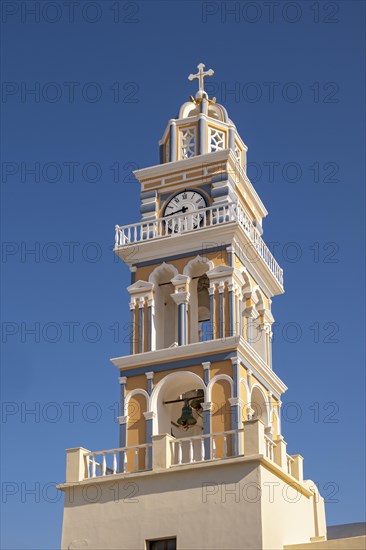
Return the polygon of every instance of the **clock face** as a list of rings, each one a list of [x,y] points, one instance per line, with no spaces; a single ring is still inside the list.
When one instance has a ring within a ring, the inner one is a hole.
[[[201,193],[193,190],[185,190],[174,196],[165,206],[163,216],[167,218],[166,225],[169,232],[175,232],[186,231],[197,228],[202,223],[204,218],[203,214],[200,214],[199,210],[206,208],[207,204],[205,199]]]

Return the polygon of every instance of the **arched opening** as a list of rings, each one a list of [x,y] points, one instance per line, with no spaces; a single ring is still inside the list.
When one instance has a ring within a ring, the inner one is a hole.
[[[171,296],[174,291],[174,287],[171,281],[178,273],[175,267],[169,264],[163,264],[155,269],[148,280],[154,283],[155,299],[155,309],[153,323],[153,330],[155,331],[156,345],[156,349],[163,349],[169,347],[178,340],[177,329],[177,318],[176,305]]]
[[[241,401],[243,405],[241,409],[241,421],[243,422],[248,420],[248,408],[250,404],[250,391],[247,383],[245,379],[241,377],[239,387],[239,393]]]
[[[254,410],[253,419],[260,419],[267,428],[268,424],[269,424],[268,419],[268,413],[266,396],[259,386],[253,386],[251,394],[251,408]]]
[[[211,402],[213,403],[212,408],[212,433],[221,434],[224,432],[230,431],[232,427],[231,425],[232,417],[231,408],[229,400],[231,396],[231,386],[228,380],[223,379],[219,379],[212,385],[212,391]],[[215,452],[216,458],[223,458],[228,456],[232,456],[232,450],[231,437],[225,437],[222,435],[215,436]]]
[[[184,398],[196,394],[202,396],[197,400],[202,402],[206,400],[205,394],[206,390],[203,380],[194,373],[187,371],[182,371],[168,375],[158,383],[153,392],[151,403],[151,407],[155,414],[153,426],[153,434],[155,435],[167,433],[177,439],[203,435],[203,413],[202,409],[198,403],[194,403],[194,399],[189,399],[188,403],[191,409],[191,413],[196,422],[187,429],[177,422],[182,416],[183,407],[186,405]],[[199,459],[201,451],[201,444],[199,439],[193,441],[193,449],[195,459]],[[182,443],[182,458],[183,462],[188,462],[189,448],[189,441]],[[178,448],[175,444],[174,449],[175,459],[177,459]]]
[[[140,393],[137,393],[128,399],[127,408],[128,419],[127,430],[127,446],[132,447],[135,445],[140,445],[146,443],[146,422],[143,413],[147,411],[147,403],[146,396]],[[126,452],[127,471],[134,471],[135,465],[135,450],[131,448]],[[141,470],[145,469],[146,465],[145,458],[145,450],[141,447],[138,451],[138,469]]]
[[[206,341],[211,339],[210,308],[210,301],[209,290],[210,282],[208,278],[206,273],[199,277],[197,284],[197,297],[198,319],[198,341]]]
[[[210,303],[209,289],[210,283],[207,273],[213,266],[212,262],[205,258],[199,256],[189,262],[184,269],[184,275],[188,275],[190,278],[189,324],[189,342],[192,343],[211,339]]]

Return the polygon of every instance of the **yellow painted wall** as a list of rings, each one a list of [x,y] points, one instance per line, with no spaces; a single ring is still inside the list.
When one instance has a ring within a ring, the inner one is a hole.
[[[129,419],[127,427],[127,446],[130,447],[134,445],[139,445],[146,442],[146,420],[142,413],[147,411],[146,397],[140,394],[139,394],[132,397],[129,403],[128,411],[129,413]],[[134,449],[130,449],[127,454],[127,471],[132,472],[134,469],[134,460],[135,458]],[[140,449],[139,452],[139,460],[138,458],[139,469],[144,469],[145,465],[145,449]]]
[[[147,380],[145,374],[134,376],[129,377],[127,372],[126,393],[126,395],[131,391],[135,389],[142,389],[147,390]]]
[[[222,361],[212,362],[210,370],[210,375],[211,379],[218,374],[226,374],[232,377],[232,364],[231,360],[226,360]]]
[[[212,433],[218,433],[231,430],[231,409],[229,399],[231,395],[231,390],[229,382],[225,380],[220,380],[213,384],[211,401],[212,403]],[[216,448],[216,457],[224,457],[224,444],[223,437],[221,436],[215,438]],[[231,456],[231,438],[227,437],[227,456]]]

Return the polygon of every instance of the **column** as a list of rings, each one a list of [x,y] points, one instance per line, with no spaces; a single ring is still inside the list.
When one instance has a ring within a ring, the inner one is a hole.
[[[206,137],[207,127],[206,119],[205,115],[201,114],[199,115],[198,128],[198,154],[204,154],[208,152],[207,149]]]
[[[213,403],[209,402],[202,403],[203,413],[203,431],[204,435],[211,434],[211,407]],[[204,438],[205,456],[205,460],[209,460],[211,457],[211,441],[210,437],[206,437],[208,438]]]
[[[228,399],[231,407],[231,430],[238,430],[240,427],[240,397],[233,397]],[[238,434],[234,433],[232,436],[232,455],[237,456],[242,447],[240,443],[242,438]]]
[[[156,415],[153,411],[148,411],[143,413],[144,416],[146,421],[146,443],[148,444],[152,443],[153,426],[153,422]],[[152,469],[152,447],[150,446],[147,450],[146,457],[146,461],[145,468],[148,469]]]
[[[144,336],[145,338],[144,331],[144,319],[145,315],[144,314],[145,298],[141,297],[139,301],[139,351],[140,353],[144,352]]]
[[[216,335],[215,326],[215,285],[211,284],[209,288],[210,306],[210,330],[211,340],[215,339]]]
[[[251,370],[250,369],[246,369],[247,371],[247,381],[249,389],[250,390],[251,390],[252,384],[252,376],[253,374]]]
[[[228,264],[230,267],[234,267],[234,258],[235,250],[233,246],[230,246],[227,248]]]
[[[203,362],[202,364],[204,371],[204,381],[206,386],[207,386],[210,380],[210,370],[211,362]]]
[[[224,308],[224,291],[225,287],[223,282],[219,282],[219,322],[220,334],[220,338],[224,338],[225,333],[224,331],[225,327]]]
[[[130,334],[130,353],[131,355],[135,353],[136,351],[135,347],[136,337],[136,303],[134,299],[133,299],[129,302],[130,314],[130,323],[131,327]]]
[[[247,340],[250,346],[251,344],[252,348],[254,343],[255,338],[253,322],[253,318],[251,314],[248,316],[247,317]]]
[[[177,132],[175,120],[172,119],[170,122],[170,133],[169,138],[170,142],[169,145],[169,149],[170,161],[176,161],[177,159]]]
[[[188,305],[186,301],[182,301],[184,302],[178,304],[178,341],[179,345],[186,345],[187,343],[187,323]]]
[[[231,409],[231,430],[237,430],[241,427],[240,420],[240,404],[241,402],[239,398],[239,383],[240,375],[239,371],[240,367],[240,362],[238,356],[233,356],[235,357],[231,357],[232,367],[233,391],[233,397],[228,399],[230,403]],[[239,444],[241,437],[237,434],[232,434],[232,446],[233,456],[239,455],[239,449],[241,450],[242,445]]]
[[[240,290],[238,287],[237,300],[237,334],[241,337],[243,337],[243,327],[242,306],[242,295]]]
[[[265,431],[266,435],[272,438],[273,434],[272,427],[272,422],[271,418],[272,416],[273,400],[272,402],[273,397],[271,392],[267,392],[267,406],[268,420],[268,424],[265,428]]]
[[[119,445],[121,448],[126,447],[127,441],[127,422],[128,416],[125,415],[125,401],[126,389],[127,377],[119,377],[120,389],[120,416],[118,417],[119,425]],[[123,471],[124,465],[124,453],[119,453],[119,472]]]
[[[124,416],[119,416],[118,419],[120,427],[120,441],[119,443],[121,448],[125,448],[127,445],[127,430],[128,416],[126,415],[122,415]],[[119,472],[124,472],[125,470],[127,457],[125,452],[120,452],[119,455]]]
[[[148,340],[148,343],[147,350],[150,351],[155,349],[155,333],[153,336],[153,327],[154,305],[154,299],[152,298],[148,298],[147,303],[147,314],[148,332],[147,336]]]
[[[175,288],[175,292],[171,296],[173,300],[174,300],[178,307],[178,345],[186,345],[188,342],[188,307],[189,299],[190,295],[188,290],[189,288],[190,277],[183,275],[178,275],[171,280],[171,281]]]
[[[233,336],[234,334],[235,318],[235,314],[234,293],[234,283],[229,283],[228,286],[228,305],[229,327],[229,336]]]
[[[250,403],[247,403],[246,410],[248,420],[252,420],[254,413],[255,415],[255,410],[251,407],[251,398],[252,378],[252,374],[253,374],[251,370],[247,368],[246,370],[247,374],[247,382],[249,390],[248,400],[249,399],[250,399]]]
[[[235,128],[231,126],[229,128],[229,147],[233,152],[235,156]]]
[[[152,371],[148,372],[146,372],[145,375],[147,379],[147,392],[149,395],[150,396],[152,392],[153,384],[153,382],[154,372]]]
[[[268,348],[267,353],[267,361],[269,368],[273,369],[272,368],[272,342],[273,332],[270,330],[267,336],[267,344]]]

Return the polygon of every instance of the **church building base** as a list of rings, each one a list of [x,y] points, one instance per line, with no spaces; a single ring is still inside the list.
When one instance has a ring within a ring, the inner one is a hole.
[[[224,548],[228,550],[278,550],[286,546],[326,539],[324,504],[314,485],[308,481],[300,483],[291,480],[262,456],[204,462],[133,474],[116,474],[111,480],[107,477],[60,485],[65,494],[65,505],[63,527],[62,549],[91,548],[95,550],[127,549],[132,550],[149,550],[149,541],[176,539],[176,547],[182,550],[220,550]]]

